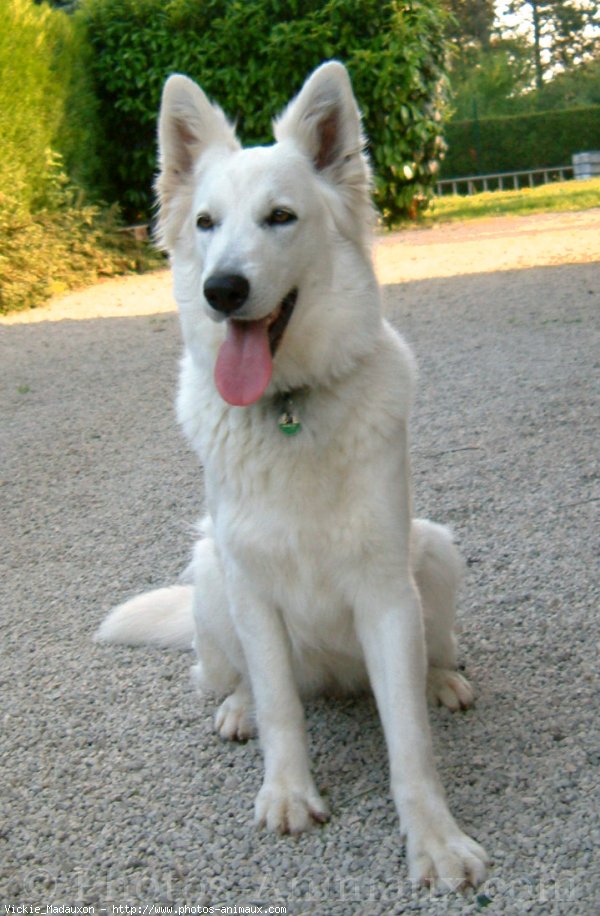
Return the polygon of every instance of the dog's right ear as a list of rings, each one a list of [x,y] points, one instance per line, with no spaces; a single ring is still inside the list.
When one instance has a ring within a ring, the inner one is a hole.
[[[178,191],[190,187],[196,165],[205,151],[212,147],[221,147],[225,151],[236,151],[240,146],[234,130],[219,107],[210,103],[206,95],[194,81],[182,75],[174,74],[167,80],[163,90],[158,129],[160,171],[156,184],[159,208],[158,231],[159,240],[169,249],[169,233],[168,226],[172,201]]]
[[[239,149],[239,145],[232,127],[219,107],[211,104],[205,94],[196,83],[182,75],[177,74],[169,77],[164,86],[159,119],[159,148],[161,173],[169,172],[173,175],[183,177],[190,173],[198,159],[208,147],[218,145],[233,150]]]

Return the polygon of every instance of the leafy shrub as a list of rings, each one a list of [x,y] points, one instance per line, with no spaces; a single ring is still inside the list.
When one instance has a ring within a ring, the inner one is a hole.
[[[551,111],[511,116],[454,122],[450,122],[446,127],[447,154],[444,163],[442,177],[450,177],[549,167],[571,164],[571,155],[579,151],[600,149],[600,105],[583,108]]]
[[[32,212],[13,197],[0,191],[0,313],[37,306],[41,301],[64,290],[94,282],[100,278],[139,269],[145,256],[143,249],[129,236],[120,231],[120,218],[116,208],[104,209],[83,202],[81,190],[71,184],[60,168],[60,158],[56,157],[49,165],[50,177],[46,184],[46,206]]]
[[[151,186],[156,165],[155,128],[162,84],[171,72],[183,72],[197,80],[237,123],[239,134],[246,143],[266,143],[271,141],[270,120],[299,88],[310,71],[323,61],[336,56],[347,64],[363,111],[377,177],[376,198],[385,221],[391,223],[429,195],[444,145],[440,137],[444,58],[443,17],[435,0],[243,0],[83,0],[80,13],[95,51],[93,66],[108,142],[105,150],[110,181],[104,191],[124,204],[132,217],[148,213],[151,206]]]
[[[134,242],[117,232],[119,218],[115,209],[104,210],[88,204],[82,186],[93,187],[99,174],[97,107],[89,74],[89,50],[82,25],[63,13],[33,4],[32,0],[3,0],[0,36],[0,312],[32,306],[56,292],[136,267],[140,255]]]
[[[2,7],[3,20],[0,32],[0,190],[28,207],[43,202],[47,182],[52,180],[48,165],[49,150],[62,154],[72,176],[85,184],[92,184],[99,165],[96,149],[96,134],[98,127],[95,98],[90,80],[84,33],[66,14],[33,4],[30,0],[4,0]]]

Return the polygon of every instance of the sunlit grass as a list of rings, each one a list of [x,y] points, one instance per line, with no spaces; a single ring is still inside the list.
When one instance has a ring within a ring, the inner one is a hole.
[[[427,224],[503,215],[584,210],[600,206],[600,178],[564,181],[518,190],[508,190],[479,193],[471,196],[449,195],[435,198],[421,220]]]

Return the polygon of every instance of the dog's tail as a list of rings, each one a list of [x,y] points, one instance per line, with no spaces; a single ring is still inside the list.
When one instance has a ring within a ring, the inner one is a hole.
[[[167,648],[191,649],[194,632],[192,605],[193,589],[192,585],[175,585],[141,594],[114,608],[105,619],[96,632],[94,638],[98,642],[132,645],[143,645]]]

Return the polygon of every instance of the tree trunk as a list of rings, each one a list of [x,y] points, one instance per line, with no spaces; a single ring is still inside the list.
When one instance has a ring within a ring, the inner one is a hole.
[[[539,5],[538,0],[528,0],[532,9],[533,28],[534,36],[534,51],[535,63],[536,85],[537,90],[541,90],[543,86],[543,69],[541,57],[541,27]]]

